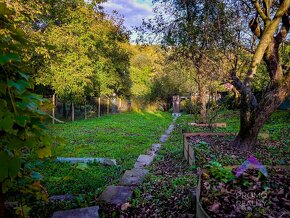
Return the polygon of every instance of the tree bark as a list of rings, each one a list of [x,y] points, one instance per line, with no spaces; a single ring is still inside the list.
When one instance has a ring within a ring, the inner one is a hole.
[[[206,93],[205,89],[201,84],[201,87],[199,89],[199,93],[200,109],[200,123],[206,123],[206,102],[207,104],[206,97]]]
[[[109,111],[110,107],[109,109],[110,103],[110,99],[108,97],[107,102],[107,114],[109,114]]]
[[[74,107],[74,103],[72,100],[71,105],[71,120],[74,121],[75,119],[75,112]]]
[[[283,80],[283,74],[282,67],[279,61],[279,47],[277,42],[273,38],[273,41],[269,45],[265,54],[264,55],[264,60],[267,66],[268,72],[271,79],[269,86],[266,93],[262,98],[258,104],[250,89],[244,87],[241,92],[240,125],[240,130],[234,142],[234,144],[243,150],[252,150],[256,144],[259,132],[261,128],[266,122],[271,115],[285,99],[289,93],[290,89],[289,86],[290,82],[290,78],[288,74]]]
[[[101,97],[99,97],[98,100],[98,116],[100,119],[101,113]]]

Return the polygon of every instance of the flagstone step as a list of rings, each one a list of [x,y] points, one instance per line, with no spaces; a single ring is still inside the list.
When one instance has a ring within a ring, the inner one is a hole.
[[[133,192],[133,188],[128,186],[108,186],[99,197],[98,200],[100,201],[104,201],[107,203],[116,205],[123,204],[129,201],[131,197]]]
[[[98,218],[99,216],[99,206],[96,206],[92,207],[83,208],[68,210],[62,211],[58,211],[53,214],[52,218],[88,218]]]
[[[149,166],[152,162],[154,158],[154,156],[146,155],[140,155],[135,163],[134,168],[142,168],[146,166]]]
[[[142,183],[146,175],[149,171],[145,169],[137,168],[135,168],[131,170],[126,170],[123,176],[120,181],[120,185],[129,186],[136,186]]]

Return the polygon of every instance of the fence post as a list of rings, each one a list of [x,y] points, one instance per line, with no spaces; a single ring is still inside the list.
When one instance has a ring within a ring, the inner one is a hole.
[[[108,96],[107,101],[107,114],[109,114],[109,110],[110,102],[110,98]]]
[[[99,97],[98,100],[98,116],[100,119],[101,113],[101,97]]]
[[[52,117],[52,123],[55,124],[55,104],[56,106],[55,99],[55,92],[52,97],[52,105],[53,103],[52,108],[52,115],[53,119]]]
[[[113,115],[114,114],[116,113],[117,102],[117,98],[115,93],[114,92],[111,100],[112,108],[111,106],[112,111],[111,109]]]
[[[73,122],[75,120],[74,107],[74,103],[75,102],[71,101],[71,118]]]
[[[87,119],[87,114],[86,107],[87,105],[86,104],[86,100],[85,98],[85,103],[84,108],[85,106],[84,111],[85,115],[85,119]]]

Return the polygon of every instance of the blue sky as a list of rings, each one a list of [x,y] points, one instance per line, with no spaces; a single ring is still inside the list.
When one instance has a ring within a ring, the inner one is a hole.
[[[141,25],[142,21],[142,19],[148,19],[153,17],[152,8],[152,0],[108,0],[107,2],[103,4],[103,6],[106,12],[110,13],[114,10],[118,11],[119,14],[124,16],[124,23],[127,28],[131,30],[132,27]],[[133,41],[136,36],[137,35],[133,34],[132,39]]]

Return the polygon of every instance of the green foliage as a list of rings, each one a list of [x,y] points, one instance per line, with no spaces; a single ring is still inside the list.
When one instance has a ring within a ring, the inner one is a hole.
[[[16,198],[21,197],[22,199],[19,207],[15,208],[17,214],[23,217],[27,217],[32,208],[29,202],[34,201],[47,201],[47,197],[39,181],[42,178],[35,172],[31,172],[28,166],[31,156],[42,158],[50,157],[51,153],[51,146],[55,137],[48,136],[43,123],[46,114],[39,110],[39,107],[47,101],[33,92],[33,81],[29,75],[23,71],[25,65],[21,60],[22,54],[28,46],[26,36],[21,30],[17,28],[17,7],[13,8],[0,1],[0,19],[1,23],[0,42],[0,68],[1,72],[0,77],[0,106],[1,104],[0,116],[0,195],[15,193],[14,194]],[[13,4],[23,6],[18,1]],[[4,200],[2,196],[0,200]],[[2,201],[0,205],[4,205]]]
[[[226,183],[233,180],[235,177],[231,170],[232,169],[222,167],[222,166],[219,162],[211,161],[209,167],[210,172],[213,177],[219,181]]]
[[[104,13],[94,9],[91,3],[86,3],[80,0],[70,0],[61,5],[56,2],[49,2],[49,15],[43,14],[40,18],[46,25],[41,35],[48,44],[50,48],[45,50],[40,54],[44,62],[39,66],[38,74],[36,77],[36,83],[51,87],[60,98],[81,102],[84,97],[90,95],[97,96],[101,94],[106,95],[110,95],[114,93],[118,95],[128,95],[130,86],[129,71],[129,53],[124,45],[128,42],[126,33],[119,21],[104,15]]]

